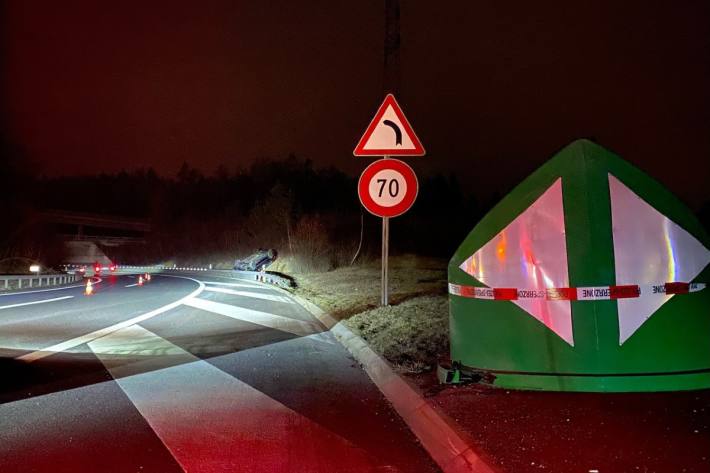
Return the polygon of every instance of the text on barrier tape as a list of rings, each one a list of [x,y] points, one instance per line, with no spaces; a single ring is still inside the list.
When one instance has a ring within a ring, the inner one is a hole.
[[[575,287],[532,289],[502,288],[495,288],[468,286],[449,283],[449,294],[469,298],[492,300],[507,300],[542,299],[550,301],[562,301],[609,300],[644,297],[651,295],[666,295],[685,294],[700,291],[706,287],[706,283],[694,283],[671,282],[655,285],[623,285],[588,287]]]

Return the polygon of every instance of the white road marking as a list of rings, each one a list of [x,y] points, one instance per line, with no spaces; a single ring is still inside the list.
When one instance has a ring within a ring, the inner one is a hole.
[[[21,303],[13,304],[12,305],[0,306],[0,310],[8,309],[12,308],[32,305],[45,303],[69,299],[75,296],[64,296],[62,297],[48,299],[37,301]]]
[[[130,284],[123,287],[127,288],[134,287],[134,286],[138,286],[140,284],[136,283],[132,283],[134,284]]]
[[[292,304],[293,302],[282,296],[273,294],[245,291],[235,290],[218,287],[209,287],[209,286],[205,288],[208,291],[228,294],[246,297],[249,298],[254,298],[273,301]]]
[[[202,281],[206,283],[205,284],[209,285],[213,285],[233,287],[252,288],[250,289],[260,288],[264,288],[264,286],[256,285],[258,284],[244,283],[230,283],[211,281]]]
[[[222,471],[272,472],[277,471],[341,471],[350,473],[375,470],[378,464],[366,451],[256,389],[140,326],[132,326],[89,342],[89,347],[94,351],[123,391],[183,469],[191,473]],[[142,362],[112,354],[125,349],[129,340],[139,340],[139,350],[146,346],[169,355],[148,357]]]
[[[203,283],[195,279],[183,276],[170,276],[166,275],[163,277],[171,277],[191,280],[199,284],[198,289],[178,300],[154,310],[108,327],[56,344],[47,348],[26,354],[15,359],[28,362],[33,362],[43,358],[78,346],[121,329],[151,318],[177,307],[201,293],[205,287]]]
[[[308,322],[294,319],[287,317],[269,313],[245,308],[238,307],[195,297],[187,299],[182,303],[185,305],[248,322],[291,333],[300,336],[306,336],[324,331],[319,324],[312,322]]]
[[[195,361],[195,357],[179,347],[156,335],[139,325],[132,325],[87,343],[94,353],[100,355],[132,355],[138,357],[150,356],[154,357],[175,356],[179,357],[174,364]],[[124,367],[112,369],[119,378],[127,375],[126,370],[130,369],[129,365]],[[112,366],[107,360],[106,365]]]
[[[305,338],[308,338],[319,342],[328,344],[332,345],[336,345],[338,344],[330,333],[329,331],[327,332],[323,332],[311,335]]]

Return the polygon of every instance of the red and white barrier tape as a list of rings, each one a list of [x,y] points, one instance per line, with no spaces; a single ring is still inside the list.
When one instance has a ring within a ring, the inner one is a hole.
[[[534,289],[498,288],[479,287],[460,285],[449,283],[449,294],[470,298],[492,300],[506,300],[510,301],[528,299],[542,299],[552,301],[566,300],[570,301],[601,300],[608,300],[643,297],[651,295],[664,295],[685,294],[700,291],[706,287],[706,283],[694,283],[673,282],[655,285],[624,285],[589,287],[577,287]]]

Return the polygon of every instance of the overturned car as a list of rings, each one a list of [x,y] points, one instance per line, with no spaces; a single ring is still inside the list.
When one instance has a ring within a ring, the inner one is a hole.
[[[259,271],[266,268],[276,260],[278,254],[275,249],[259,249],[254,253],[243,259],[235,261],[234,269],[242,271]]]

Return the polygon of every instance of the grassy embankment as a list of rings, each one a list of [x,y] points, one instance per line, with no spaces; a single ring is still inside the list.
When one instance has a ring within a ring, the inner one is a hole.
[[[328,272],[299,273],[289,272],[288,261],[283,261],[272,269],[293,275],[298,283],[297,294],[308,299],[339,320],[345,320],[348,327],[361,336],[378,352],[390,361],[399,370],[405,372],[420,372],[435,368],[438,357],[448,353],[448,299],[446,293],[446,260],[423,258],[410,255],[390,258],[390,307],[379,307],[380,295],[380,260],[354,266],[342,267]]]

